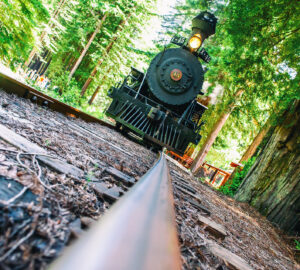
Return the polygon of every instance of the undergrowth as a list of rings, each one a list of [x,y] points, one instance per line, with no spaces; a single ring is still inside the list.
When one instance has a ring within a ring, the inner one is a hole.
[[[80,93],[81,90],[76,81],[73,78],[69,83],[63,75],[57,78],[55,87],[51,85],[46,89],[42,88],[33,81],[29,79],[26,80],[27,84],[28,84],[37,90],[42,92],[47,95],[69,105],[100,119],[107,120],[104,112],[107,105],[107,101],[99,104],[100,103],[91,104],[93,105],[88,104],[88,97],[81,97]],[[65,84],[68,87],[64,87]]]
[[[225,185],[220,188],[219,191],[228,196],[233,197],[237,191],[242,182],[250,169],[254,163],[256,159],[256,157],[253,157],[251,158],[245,162],[241,162],[244,166],[243,170],[236,172],[233,178],[225,183]]]

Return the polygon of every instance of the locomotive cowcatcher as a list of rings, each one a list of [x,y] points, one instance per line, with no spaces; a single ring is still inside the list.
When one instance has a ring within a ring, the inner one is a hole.
[[[212,14],[206,11],[201,13],[192,20],[192,34],[188,39],[177,35],[172,38],[171,43],[178,45],[180,48],[172,48],[166,49],[155,56],[145,74],[132,67],[131,74],[127,76],[123,82],[114,87],[109,90],[109,95],[113,100],[106,112],[109,117],[115,119],[117,128],[124,132],[130,131],[138,136],[147,144],[159,148],[164,146],[168,149],[182,155],[185,151],[189,143],[197,144],[202,136],[199,134],[202,124],[201,117],[207,108],[195,100],[199,94],[204,94],[201,91],[204,79],[204,72],[201,64],[199,58],[208,63],[210,58],[207,52],[201,46],[206,38],[215,33],[217,18]]]

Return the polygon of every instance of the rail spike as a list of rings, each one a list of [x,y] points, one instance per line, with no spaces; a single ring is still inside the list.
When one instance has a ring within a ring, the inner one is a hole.
[[[175,222],[175,217],[173,196],[171,190],[170,176],[166,160],[162,153],[160,157],[154,166],[135,184],[131,190],[114,205],[102,219],[98,222],[72,246],[68,248],[62,256],[51,265],[49,269],[58,270],[95,270],[99,269],[112,270],[144,270],[181,269],[181,263],[177,232]]]

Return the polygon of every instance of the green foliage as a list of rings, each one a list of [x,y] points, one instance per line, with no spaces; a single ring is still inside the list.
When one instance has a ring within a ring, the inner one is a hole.
[[[39,0],[6,0],[0,2],[0,60],[10,64],[14,67],[14,61],[20,62],[25,60],[31,46],[33,46],[36,40],[35,33],[43,22],[47,21],[49,18],[49,14],[45,6]]]
[[[64,26],[65,30],[59,34],[59,37],[56,42],[56,53],[52,55],[52,59],[46,74],[53,82],[56,85],[60,84],[61,78],[66,78],[94,31],[100,19],[106,14],[107,16],[100,30],[88,50],[74,76],[79,90],[90,76],[92,70],[97,66],[97,73],[87,91],[86,97],[88,100],[97,87],[100,86],[100,90],[96,100],[96,104],[103,108],[103,101],[106,105],[109,101],[105,94],[111,86],[123,78],[123,76],[129,72],[130,66],[135,66],[137,62],[142,62],[150,57],[143,52],[134,49],[134,42],[139,36],[146,22],[151,15],[151,7],[155,0],[150,0],[144,1],[138,0],[130,1],[124,0],[108,1],[80,0],[78,5],[73,7],[71,16],[67,18],[60,16],[59,18],[60,24]],[[63,95],[72,95],[74,87],[66,79],[64,87]],[[101,64],[97,64],[100,60]]]
[[[270,115],[279,115],[288,105],[292,99],[300,98],[299,87],[299,21],[297,17],[299,13],[299,6],[296,0],[268,1],[252,0],[219,1],[197,0],[179,1],[172,14],[164,16],[163,29],[159,42],[168,39],[174,34],[190,35],[191,19],[202,10],[209,10],[219,18],[216,34],[205,41],[204,46],[212,57],[210,64],[202,64],[208,68],[205,78],[209,84],[207,95],[216,90],[216,86],[223,86],[218,101],[207,111],[204,117],[206,124],[201,134],[205,139],[213,127],[214,121],[234,103],[234,109],[219,135],[207,157],[208,162],[225,169],[232,160],[237,161]],[[46,52],[50,52],[50,58],[41,59],[49,64],[46,74],[52,81],[52,87],[47,91],[51,96],[94,115],[104,118],[103,111],[110,101],[106,95],[111,86],[125,77],[131,65],[144,70],[158,49],[163,48],[160,42],[155,49],[137,49],[135,42],[140,38],[149,20],[153,15],[156,0],[74,0],[70,1],[52,0],[5,0],[0,3],[0,59],[13,66],[25,61],[31,49],[35,48],[41,56]],[[96,26],[106,13],[107,17],[70,82],[67,76],[95,30]],[[83,99],[79,95],[82,87],[97,65],[97,72]],[[93,106],[89,106],[87,101],[99,85],[99,92]],[[241,98],[237,99],[234,95],[240,89],[244,91]],[[197,151],[202,146],[204,139],[197,145]],[[109,43],[111,48],[107,50]]]
[[[300,242],[297,240],[295,240],[296,248],[298,250],[300,250]]]
[[[300,99],[299,84],[299,48],[299,36],[300,24],[298,19],[299,7],[296,0],[290,1],[286,0],[280,1],[239,0],[227,2],[221,1],[186,0],[184,4],[178,7],[178,14],[182,17],[181,24],[183,33],[188,31],[190,26],[187,22],[201,10],[208,10],[214,13],[219,19],[216,34],[205,41],[204,45],[211,56],[212,60],[207,66],[208,70],[204,77],[210,84],[207,94],[215,90],[216,86],[222,86],[223,90],[214,109],[210,109],[205,113],[206,123],[201,134],[204,139],[211,131],[215,122],[220,114],[228,109],[230,104],[234,105],[234,109],[208,155],[207,160],[224,168],[232,154],[230,150],[234,149],[234,153],[242,154],[263,125],[270,116],[277,118],[289,105],[292,99]],[[235,98],[235,93],[240,90],[244,91],[240,98]],[[197,149],[201,148],[204,140],[201,140]],[[216,152],[220,152],[219,158]]]
[[[243,162],[244,166],[243,170],[235,173],[234,177],[223,186],[219,189],[219,191],[226,195],[233,197],[236,192],[241,184],[243,180],[247,174],[249,170],[255,162],[256,158],[257,157],[253,157],[248,160],[249,161]]]
[[[7,0],[0,2],[0,59],[13,67],[20,63],[24,63],[31,52],[35,52],[36,58],[30,63],[38,66],[40,61],[48,64],[45,76],[51,79],[52,86],[57,86],[59,91],[54,90],[51,95],[55,96],[71,105],[81,106],[85,110],[94,112],[97,110],[88,108],[87,102],[96,88],[100,85],[100,89],[96,102],[102,111],[109,100],[106,96],[107,90],[129,72],[130,67],[142,62],[148,62],[152,55],[140,50],[135,50],[134,42],[138,39],[147,21],[153,14],[153,7],[157,0],[105,0],[101,1],[89,0],[74,0],[70,1],[54,0],[31,1],[25,0]],[[91,44],[81,63],[73,76],[74,80],[68,81],[69,73],[104,15],[107,15],[100,30]],[[79,98],[79,94],[83,85],[99,62],[97,75],[93,79],[84,100]],[[48,90],[57,88],[52,87]]]

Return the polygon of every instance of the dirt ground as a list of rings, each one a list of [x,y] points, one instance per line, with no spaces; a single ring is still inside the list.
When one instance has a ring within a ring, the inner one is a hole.
[[[238,202],[214,190],[209,186],[195,179],[183,171],[177,169],[175,174],[171,173],[174,179],[182,178],[187,180],[196,191],[201,200],[201,204],[211,212],[210,219],[221,225],[225,228],[227,235],[223,240],[217,239],[207,232],[204,227],[200,226],[198,220],[198,215],[205,214],[191,206],[189,203],[184,200],[185,194],[175,188],[175,200],[177,212],[177,219],[178,229],[182,246],[183,255],[186,269],[226,269],[222,264],[215,259],[206,247],[206,243],[211,240],[215,241],[220,245],[245,260],[248,265],[254,269],[278,269],[282,270],[291,269],[300,269],[298,265],[293,258],[292,247],[284,240],[284,236],[281,231],[277,229],[264,217],[253,208],[247,204]],[[174,166],[172,163],[171,167],[174,171]],[[221,264],[223,268],[218,268]]]
[[[93,182],[101,181],[108,187],[118,187],[124,193],[129,189],[115,178],[104,171],[103,166],[111,166],[138,180],[155,162],[156,154],[130,140],[113,130],[98,124],[86,123],[79,119],[72,119],[38,106],[28,101],[0,91],[0,123],[10,129],[46,150],[50,156],[62,159],[84,171],[89,176],[88,180],[75,178],[70,175],[58,173],[38,162],[34,153],[26,155],[19,150],[0,139],[0,269],[45,269],[53,259],[63,252],[64,247],[80,236],[81,232],[89,227],[91,223],[102,217],[111,204],[99,196],[93,187]],[[241,257],[252,269],[298,269],[291,253],[292,247],[287,244],[279,231],[255,210],[247,205],[239,203],[221,194],[195,179],[169,161],[173,181],[177,224],[184,269],[234,269],[225,261],[219,258],[206,246],[212,241]],[[204,216],[223,226],[227,234],[224,239],[217,238],[199,223],[199,215]],[[186,194],[175,184],[183,181],[192,187],[201,201],[201,205],[209,210],[210,216],[190,203]],[[8,186],[13,191],[23,192],[22,196],[10,201],[13,193],[5,192]]]

